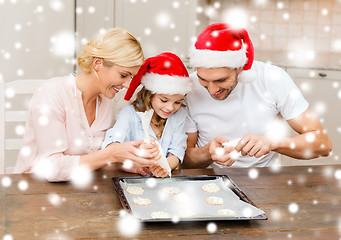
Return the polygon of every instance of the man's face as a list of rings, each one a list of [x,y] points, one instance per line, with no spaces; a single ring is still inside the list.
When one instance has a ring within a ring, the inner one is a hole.
[[[197,74],[200,84],[207,89],[210,94],[214,99],[219,100],[223,100],[227,98],[232,91],[237,85],[238,81],[237,78],[238,74],[243,70],[241,69],[232,69],[224,67],[220,68],[205,68],[197,67]]]

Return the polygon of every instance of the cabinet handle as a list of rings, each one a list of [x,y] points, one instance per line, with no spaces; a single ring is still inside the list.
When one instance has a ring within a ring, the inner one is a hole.
[[[326,77],[328,75],[326,74],[327,73],[321,72],[319,74],[320,77]]]

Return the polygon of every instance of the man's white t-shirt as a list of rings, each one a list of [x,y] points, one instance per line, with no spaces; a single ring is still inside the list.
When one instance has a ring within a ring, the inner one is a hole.
[[[238,80],[238,84],[226,99],[221,101],[213,99],[207,90],[199,83],[196,72],[192,73],[193,83],[193,90],[186,97],[186,103],[188,110],[187,132],[198,132],[198,139],[197,143],[198,147],[202,147],[211,141],[217,136],[221,136],[229,140],[240,138],[249,133],[264,135],[276,136],[276,129],[274,129],[279,119],[289,120],[297,117],[307,109],[309,105],[289,75],[279,67],[268,64],[262,62],[254,61],[251,71],[253,71],[255,78],[250,82],[245,82],[241,79]],[[268,166],[278,158],[278,153],[274,152],[270,153],[260,158],[245,156],[240,156],[231,167],[261,167]],[[223,167],[220,165],[216,164],[212,164],[211,167]]]

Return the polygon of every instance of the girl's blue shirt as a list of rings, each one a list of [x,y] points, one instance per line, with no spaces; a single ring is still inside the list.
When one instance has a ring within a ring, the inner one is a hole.
[[[187,136],[185,131],[185,127],[187,112],[185,108],[181,107],[178,111],[170,115],[168,118],[160,140],[158,140],[167,158],[169,152],[177,157],[182,164],[187,144]],[[145,138],[141,120],[137,114],[133,106],[130,105],[123,108],[118,115],[117,120],[114,126],[106,132],[105,138],[102,144],[102,148],[104,148],[108,145],[115,142],[120,142],[118,143],[129,141],[142,140]],[[149,136],[157,140],[156,136],[151,127],[149,129]]]

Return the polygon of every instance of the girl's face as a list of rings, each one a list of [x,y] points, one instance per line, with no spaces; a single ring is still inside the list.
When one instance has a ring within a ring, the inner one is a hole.
[[[163,94],[154,94],[151,103],[155,113],[160,117],[164,119],[166,119],[172,114],[179,110],[184,99],[184,96],[180,94],[171,95]]]
[[[110,99],[114,98],[115,94],[119,92],[120,90],[124,88],[128,88],[129,86],[130,79],[135,75],[140,67],[141,66],[131,67],[125,67],[117,65],[110,66],[106,66],[102,65],[97,72],[98,78],[99,78],[100,92],[106,97]]]

